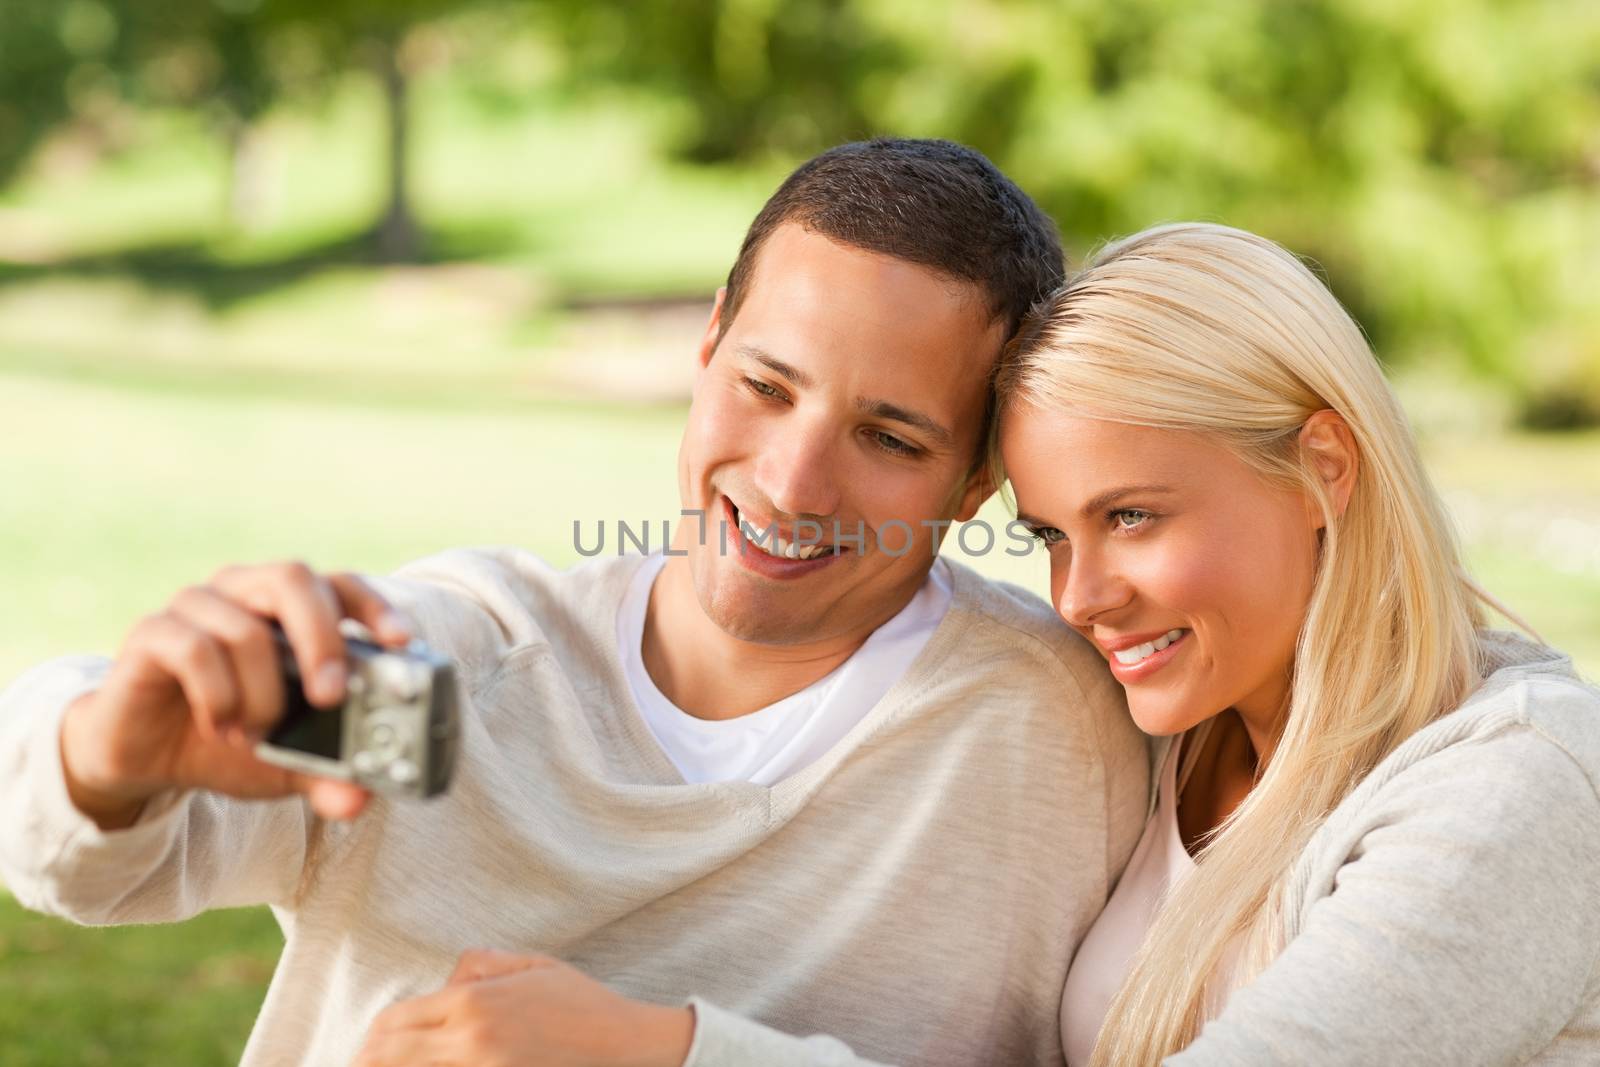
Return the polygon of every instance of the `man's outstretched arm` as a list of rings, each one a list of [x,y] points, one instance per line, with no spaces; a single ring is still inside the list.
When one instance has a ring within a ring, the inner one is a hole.
[[[259,762],[250,752],[253,737],[273,721],[282,705],[281,680],[268,620],[280,620],[307,678],[344,657],[338,617],[356,617],[376,630],[397,629],[383,601],[353,577],[321,578],[300,565],[226,569],[208,585],[191,587],[132,629],[115,660],[84,656],[52,661],[26,674],[0,695],[0,877],[24,905],[86,924],[183,920],[209,907],[288,902],[299,883],[314,814],[343,818],[359,811],[364,795],[347,784],[306,778]],[[324,689],[312,694],[325,704],[341,698],[343,681],[322,670]]]

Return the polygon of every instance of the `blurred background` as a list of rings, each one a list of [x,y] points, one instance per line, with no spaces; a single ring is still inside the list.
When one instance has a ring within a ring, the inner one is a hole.
[[[674,459],[696,338],[751,216],[790,167],[830,143],[882,133],[953,138],[982,148],[1053,213],[1075,262],[1106,238],[1172,219],[1211,219],[1260,231],[1312,259],[1370,334],[1413,418],[1481,580],[1594,677],[1600,670],[1600,6],[1586,0],[1119,0],[634,0],[5,0],[0,5],[0,436],[0,684],[47,655],[112,650],[131,621],[223,563],[295,556],[321,567],[381,571],[452,544],[517,543],[560,563],[573,561],[572,523],[675,515]],[[180,928],[83,931],[24,913],[0,892],[0,1057],[7,1065],[236,1062],[281,943],[262,910],[215,913]],[[995,554],[969,563],[1043,590],[1045,562]]]

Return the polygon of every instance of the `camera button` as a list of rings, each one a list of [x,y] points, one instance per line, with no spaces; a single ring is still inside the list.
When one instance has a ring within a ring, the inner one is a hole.
[[[420,775],[420,771],[416,764],[410,760],[402,758],[391,763],[388,769],[388,777],[397,784],[407,785],[415,782]]]

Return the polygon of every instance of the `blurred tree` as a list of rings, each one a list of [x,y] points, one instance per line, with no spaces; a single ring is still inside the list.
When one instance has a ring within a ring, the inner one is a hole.
[[[54,0],[8,0],[0,9],[0,183],[11,177],[27,159],[35,145],[74,113],[89,111],[98,97],[116,88],[115,71],[121,43],[114,17],[102,7]]]
[[[565,41],[573,85],[635,84],[678,104],[675,149],[698,162],[800,157],[833,142],[881,133],[953,137],[985,150],[1046,204],[1080,253],[1101,239],[1175,217],[1213,218],[1258,230],[1317,260],[1388,359],[1455,361],[1512,389],[1530,419],[1563,422],[1600,411],[1600,50],[1600,3],[1574,0],[1120,0],[495,0],[0,0],[0,182],[40,138],[68,118],[92,121],[118,99],[153,99],[211,110],[234,149],[234,211],[249,216],[251,133],[264,111],[287,96],[316,94],[358,68],[383,84],[389,134],[386,202],[372,233],[382,256],[408,259],[419,251],[408,180],[409,94],[419,28],[485,6]]]
[[[1180,217],[1212,218],[1256,229],[1317,260],[1388,358],[1456,359],[1512,388],[1531,418],[1570,419],[1586,405],[1600,416],[1600,176],[1600,5],[1587,0],[1154,0],[1022,2],[1003,0],[596,0],[562,5],[564,30],[590,71],[677,95],[693,112],[681,148],[695,159],[748,158],[773,151],[799,156],[831,143],[876,133],[945,136],[984,149],[1042,201],[1079,251],[1109,236]]]
[[[405,46],[414,27],[493,0],[169,0],[159,5],[133,0],[6,0],[0,7],[0,183],[13,174],[39,142],[69,120],[87,121],[105,101],[149,102],[203,109],[211,115],[230,150],[229,211],[235,222],[249,223],[256,195],[252,133],[259,119],[284,96],[324,92],[352,70],[369,71],[382,87],[387,133],[386,198],[371,233],[374,250],[384,261],[412,260],[421,254],[421,237],[410,196],[410,73]]]
[[[822,144],[869,135],[873,86],[885,84],[914,60],[901,42],[875,30],[868,18],[870,5],[839,0],[561,0],[549,6],[555,24],[574,54],[574,65],[587,80],[631,81],[683,100],[689,111],[677,147],[685,157],[701,162],[720,162],[768,153],[805,154]]]

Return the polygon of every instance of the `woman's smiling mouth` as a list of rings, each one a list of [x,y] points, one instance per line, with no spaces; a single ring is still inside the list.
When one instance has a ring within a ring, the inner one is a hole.
[[[1158,635],[1141,640],[1137,637],[1096,641],[1108,656],[1108,662],[1115,677],[1125,684],[1144,680],[1170,661],[1178,654],[1191,631],[1185,628],[1174,628]]]

